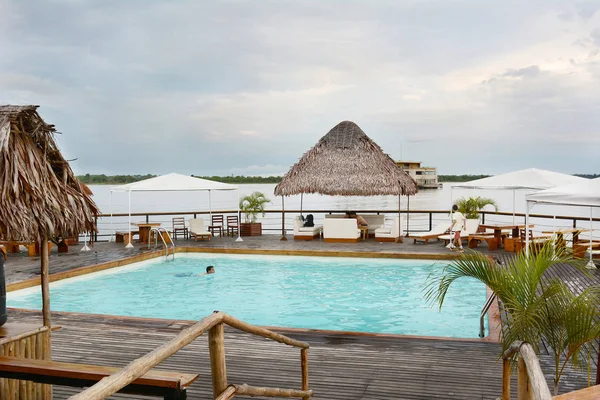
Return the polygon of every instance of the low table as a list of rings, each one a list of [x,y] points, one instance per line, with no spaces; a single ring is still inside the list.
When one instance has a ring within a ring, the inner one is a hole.
[[[149,235],[151,228],[156,227],[160,227],[162,223],[132,223],[132,225],[137,226],[139,229],[139,243],[142,244],[147,244],[149,240]]]
[[[361,232],[361,236],[363,240],[366,240],[368,237],[368,233],[369,229],[368,226],[358,226],[358,228]]]

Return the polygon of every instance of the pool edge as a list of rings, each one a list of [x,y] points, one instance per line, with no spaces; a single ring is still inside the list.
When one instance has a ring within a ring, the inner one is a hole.
[[[346,251],[306,250],[283,250],[261,249],[239,249],[217,248],[193,247],[175,247],[175,253],[212,253],[229,254],[272,255],[307,256],[331,257],[370,258],[395,259],[406,259],[451,260],[457,258],[458,254],[420,253],[393,253]],[[163,256],[164,252],[161,250],[155,250],[111,261],[75,268],[71,270],[54,273],[49,275],[49,281],[53,282],[88,274],[122,266]],[[41,277],[36,277],[6,284],[6,291],[10,292],[40,285],[41,281]]]
[[[483,338],[462,338],[438,336],[405,335],[368,332],[360,332],[303,328],[297,328],[274,326],[268,326],[256,325],[258,326],[282,334],[309,334],[334,335],[350,337],[366,337],[396,339],[409,339],[442,340],[479,343],[500,343],[500,341],[494,338],[494,335],[490,334]],[[66,316],[85,316],[93,318],[120,321],[140,322],[147,321],[162,323],[168,327],[175,326],[175,329],[184,329],[198,322],[197,320],[173,319],[113,315],[109,314],[103,314],[83,313],[63,311],[56,311],[52,314]],[[38,314],[41,318],[41,310],[8,307],[7,310],[21,313]]]

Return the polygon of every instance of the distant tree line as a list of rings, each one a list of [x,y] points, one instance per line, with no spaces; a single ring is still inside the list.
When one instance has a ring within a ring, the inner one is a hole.
[[[151,178],[157,176],[152,174],[140,175],[110,175],[108,176],[104,174],[96,175],[98,174],[87,174],[81,175],[76,177],[85,184],[125,184],[135,182],[142,180]]]
[[[473,180],[489,177],[491,175],[438,175],[438,181],[441,182],[467,182]]]
[[[269,183],[279,183],[283,177],[279,176],[270,176],[266,177],[258,176],[198,176],[199,178],[227,183],[235,184],[242,183],[254,184]]]
[[[157,176],[152,174],[140,175],[102,175],[85,174],[77,177],[85,184],[125,184],[151,178]],[[279,176],[270,176],[266,177],[258,176],[197,176],[199,178],[234,184],[251,184],[274,183],[279,183],[283,177]],[[488,177],[491,175],[438,175],[439,182],[465,182]],[[600,177],[600,174],[574,174],[576,176],[593,179]]]
[[[600,177],[600,174],[573,174],[576,176],[591,179],[595,179]]]

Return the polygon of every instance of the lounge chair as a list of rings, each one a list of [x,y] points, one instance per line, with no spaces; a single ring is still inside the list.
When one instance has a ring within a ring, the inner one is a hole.
[[[323,229],[323,225],[316,225],[312,227],[304,227],[302,221],[299,216],[294,219],[294,240],[312,240],[319,237],[322,233]]]
[[[477,233],[479,227],[479,223],[480,223],[478,219],[466,219],[466,225],[465,230],[461,231],[460,238],[463,239],[468,239],[469,235],[472,235]],[[444,241],[444,245],[447,245],[453,238],[453,233],[441,235],[437,238]]]
[[[392,222],[390,226],[384,226],[375,230],[375,237],[376,241],[381,242],[398,242],[402,243],[402,228],[399,222],[399,216],[392,217]]]
[[[419,241],[423,241],[427,245],[430,239],[438,239],[439,241],[439,236],[443,235],[448,232],[451,226],[451,222],[447,221],[440,223],[434,227],[431,231],[427,232],[417,233],[413,233],[408,236],[409,239],[413,239],[415,244]]]
[[[207,231],[204,225],[204,220],[196,218],[189,220],[189,232],[190,238],[194,238],[197,242],[198,239],[206,240],[210,240],[212,236],[211,232]]]

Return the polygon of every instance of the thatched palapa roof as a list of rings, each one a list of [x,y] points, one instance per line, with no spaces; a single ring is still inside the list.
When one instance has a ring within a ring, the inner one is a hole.
[[[54,139],[55,126],[44,122],[37,111],[38,106],[17,106],[5,105],[0,107],[0,240],[12,240],[25,241],[36,240],[45,235],[75,236],[81,233],[95,231],[94,216],[100,212],[90,196],[89,189],[82,186],[59,150]]]
[[[417,191],[417,184],[408,174],[398,167],[392,158],[383,152],[381,148],[366,135],[357,124],[350,121],[343,121],[334,127],[292,167],[275,188],[275,196],[286,196],[304,193],[316,193],[328,195],[356,196],[387,195],[414,195]]]

